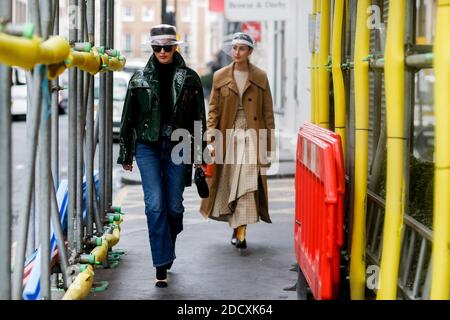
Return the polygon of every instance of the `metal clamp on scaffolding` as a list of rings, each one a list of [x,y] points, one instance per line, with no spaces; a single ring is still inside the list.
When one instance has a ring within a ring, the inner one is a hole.
[[[104,47],[99,47],[98,50],[100,54],[101,64],[101,72],[114,71],[121,71],[125,67],[126,61],[125,57],[121,55],[119,50],[113,49],[107,49]]]

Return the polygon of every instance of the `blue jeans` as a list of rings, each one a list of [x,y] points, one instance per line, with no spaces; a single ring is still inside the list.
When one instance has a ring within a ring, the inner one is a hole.
[[[184,211],[183,200],[185,168],[184,164],[176,165],[171,160],[171,152],[174,144],[168,139],[163,139],[158,143],[152,146],[136,142],[136,161],[140,171],[141,176],[145,202],[145,212],[146,216],[152,257],[154,267],[171,266],[175,257],[175,241],[177,236],[183,229],[183,215]]]

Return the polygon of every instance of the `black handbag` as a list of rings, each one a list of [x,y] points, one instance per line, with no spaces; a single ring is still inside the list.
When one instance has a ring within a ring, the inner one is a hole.
[[[194,179],[195,185],[196,183],[198,193],[201,198],[208,198],[209,196],[209,188],[207,183],[205,174],[202,168],[198,167],[195,171]]]

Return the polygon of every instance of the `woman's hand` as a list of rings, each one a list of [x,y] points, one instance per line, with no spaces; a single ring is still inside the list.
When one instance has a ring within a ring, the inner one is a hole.
[[[215,148],[210,144],[207,145],[207,146],[209,154],[210,157],[213,158],[215,157]]]
[[[132,172],[133,170],[133,165],[131,164],[123,164],[122,166],[125,171],[129,171]]]

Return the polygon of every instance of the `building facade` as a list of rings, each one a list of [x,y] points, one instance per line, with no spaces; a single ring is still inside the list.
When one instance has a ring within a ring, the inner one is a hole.
[[[175,21],[179,38],[186,42],[180,49],[189,65],[201,74],[205,73],[207,63],[211,60],[213,47],[208,39],[211,39],[211,26],[215,21],[208,13],[208,0],[167,0],[167,12],[176,15]],[[161,0],[116,0],[117,11],[116,22],[116,43],[118,47],[130,61],[146,61],[151,54],[151,49],[148,43],[151,27],[161,23]]]
[[[257,34],[260,38],[252,58],[253,62],[267,72],[273,96],[276,126],[279,130],[277,136],[277,144],[279,148],[279,156],[281,161],[293,161],[296,156],[297,132],[303,123],[310,120],[310,71],[309,36],[308,25],[309,15],[312,11],[312,1],[283,0],[273,1],[241,0],[224,0],[224,15],[228,23],[228,32],[242,31],[245,27],[245,23],[251,22],[260,24],[260,30]],[[210,0],[217,3],[223,0]],[[249,10],[249,15],[243,10]]]
[[[14,0],[13,3],[13,22],[19,24],[21,24],[26,23],[27,19],[27,4],[26,0]]]

